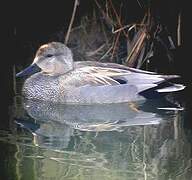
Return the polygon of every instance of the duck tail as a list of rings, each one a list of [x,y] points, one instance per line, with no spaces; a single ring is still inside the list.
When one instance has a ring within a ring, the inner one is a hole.
[[[166,80],[177,79],[182,77],[179,75],[160,75],[160,77]]]
[[[170,86],[158,89],[154,90],[160,93],[163,93],[174,92],[183,90],[186,86],[185,86],[181,84],[173,84]]]

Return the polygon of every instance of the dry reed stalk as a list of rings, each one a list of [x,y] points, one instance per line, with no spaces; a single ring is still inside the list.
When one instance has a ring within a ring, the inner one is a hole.
[[[13,91],[16,96],[17,93],[17,89],[16,86],[17,88],[16,83],[16,69],[14,64],[13,66]]]
[[[94,56],[95,55],[104,48],[106,44],[103,44],[95,50],[93,51],[87,52],[86,55],[88,57]]]
[[[116,17],[118,23],[121,29],[123,26],[124,25],[122,25],[120,16],[117,14],[116,9],[115,9],[111,0],[109,0],[110,4],[111,7]],[[122,29],[123,33],[124,34],[127,39],[128,37],[128,36],[124,29]]]
[[[142,32],[141,33],[141,34],[133,47],[127,58],[125,62],[127,66],[133,67],[134,63],[135,63],[136,59],[141,51],[144,45],[144,44],[147,34],[145,30]]]
[[[133,29],[131,28],[136,28],[136,26],[140,26],[140,30],[135,34],[133,40],[129,40],[131,39],[127,38],[128,47],[127,53],[128,55],[125,61],[125,64],[128,66],[133,67],[135,64],[137,68],[139,64],[142,64],[141,54],[141,52],[143,57],[144,53],[144,50],[143,50],[147,37],[148,34],[147,31],[150,27],[152,25],[151,20],[150,11],[148,10],[144,17],[142,21],[139,25],[135,25],[131,26],[129,30]],[[138,60],[138,58],[140,55],[140,60]],[[136,63],[137,60],[137,65]],[[141,62],[138,62],[139,61]]]
[[[140,1],[138,0],[137,1],[138,3],[141,8],[143,9],[143,8]]]
[[[106,53],[99,59],[102,60],[110,53],[110,52],[113,48],[113,44],[107,51],[108,52],[104,52]]]
[[[77,6],[79,5],[79,1],[77,0],[75,0],[74,4],[73,11],[69,26],[67,32],[65,39],[65,44],[67,44],[69,39],[69,37],[71,30],[74,19],[76,12]]]
[[[177,45],[180,46],[181,44],[181,11],[178,15],[178,20],[177,33]]]
[[[105,41],[107,46],[109,46],[109,41],[110,41],[107,36],[107,33],[104,26],[103,22],[101,22],[101,25],[102,31],[104,35]]]
[[[112,20],[110,19],[108,15],[105,14],[107,13],[105,13],[100,5],[97,0],[94,0],[97,6],[101,12],[103,16],[108,24],[113,25],[114,24]]]
[[[131,25],[130,23],[129,25],[126,25],[117,29],[116,30],[112,29],[112,32],[113,34],[116,34],[117,32],[127,29],[127,28],[131,28],[132,26],[135,26],[135,25]],[[130,26],[131,26],[131,27]]]
[[[110,60],[111,58],[111,62],[113,58],[116,50],[117,48],[117,46],[120,35],[121,32],[118,32],[117,36],[116,34],[115,42],[114,42],[112,54]]]

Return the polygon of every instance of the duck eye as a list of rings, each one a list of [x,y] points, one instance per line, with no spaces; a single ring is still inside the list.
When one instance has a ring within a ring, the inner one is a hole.
[[[50,54],[47,54],[46,57],[52,57],[54,55]]]

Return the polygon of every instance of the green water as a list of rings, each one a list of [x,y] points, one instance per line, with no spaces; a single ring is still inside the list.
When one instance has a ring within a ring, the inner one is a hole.
[[[192,134],[191,130],[184,127],[186,110],[167,110],[157,109],[157,107],[167,107],[167,104],[161,103],[156,101],[147,103],[129,103],[109,105],[77,106],[79,105],[57,105],[40,102],[25,102],[24,104],[20,102],[11,107],[12,113],[10,120],[10,130],[0,130],[0,156],[1,158],[0,179],[5,180],[13,179],[24,180],[100,180],[192,180]]]

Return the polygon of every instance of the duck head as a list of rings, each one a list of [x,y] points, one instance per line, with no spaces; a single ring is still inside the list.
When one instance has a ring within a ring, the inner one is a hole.
[[[16,74],[16,77],[20,77],[27,76],[31,75],[40,70],[44,73],[54,76],[54,75],[58,75],[66,73],[71,70],[73,69],[73,56],[71,50],[66,46],[62,43],[58,42],[50,42],[52,43],[45,44],[40,47],[36,53],[36,55],[32,64],[28,67],[22,71]]]

